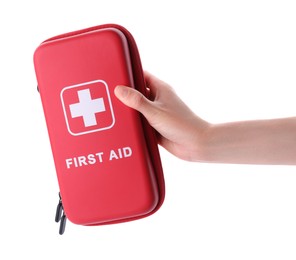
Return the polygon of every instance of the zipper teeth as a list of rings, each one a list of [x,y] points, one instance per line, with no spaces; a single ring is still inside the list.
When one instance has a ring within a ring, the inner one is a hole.
[[[106,25],[102,25],[91,27],[84,29],[74,31],[58,35],[50,38],[44,41],[43,43],[50,41],[51,41],[64,38],[73,36],[89,32],[109,27],[119,27],[118,25],[108,24],[104,24]]]

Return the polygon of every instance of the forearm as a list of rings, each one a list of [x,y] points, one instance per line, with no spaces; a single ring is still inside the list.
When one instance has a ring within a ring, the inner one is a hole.
[[[145,75],[146,86],[150,91],[151,97],[150,101],[139,92],[132,88],[122,86],[118,86],[115,90],[115,95],[126,105],[138,111],[144,115],[150,124],[158,133],[158,141],[160,145],[179,158],[190,161],[228,163],[261,164],[269,164],[296,165],[296,117],[292,118],[236,122],[212,125],[195,115],[177,95],[173,89],[166,83],[146,72]]]
[[[296,164],[296,118],[286,118],[282,119],[262,120],[252,121],[234,122],[230,123],[211,125],[206,134],[204,149],[205,151],[203,160],[207,162],[249,164],[273,164],[292,165]]]

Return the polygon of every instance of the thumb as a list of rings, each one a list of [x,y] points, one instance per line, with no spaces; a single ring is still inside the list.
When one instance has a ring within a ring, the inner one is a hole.
[[[143,94],[136,90],[130,87],[122,86],[117,86],[114,91],[115,96],[122,102],[126,105],[140,112],[149,120],[149,116],[153,110],[153,105],[151,101],[146,98]]]

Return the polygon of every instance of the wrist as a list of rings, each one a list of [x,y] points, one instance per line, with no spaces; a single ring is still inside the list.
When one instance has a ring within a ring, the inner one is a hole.
[[[201,134],[199,138],[199,142],[198,146],[199,146],[198,152],[199,162],[211,163],[218,162],[219,162],[219,154],[221,153],[221,149],[225,146],[222,142],[224,138],[221,139],[220,129],[221,131],[221,129],[219,124],[212,124],[208,123]]]
[[[216,130],[216,125],[205,121],[198,118],[194,127],[195,135],[194,141],[192,143],[194,147],[194,153],[191,161],[200,162],[210,162],[212,159],[211,153],[211,149],[210,149],[212,145],[211,143]]]

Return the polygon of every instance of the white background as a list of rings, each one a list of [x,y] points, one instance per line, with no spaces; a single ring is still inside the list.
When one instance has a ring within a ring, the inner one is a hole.
[[[111,22],[123,25],[133,34],[138,44],[144,68],[172,85],[184,101],[201,117],[213,123],[240,120],[295,116],[296,112],[294,91],[296,82],[296,1],[251,0],[247,1],[187,1],[163,1],[159,0],[139,1],[104,0],[88,1],[47,1],[14,1],[2,1],[0,5],[0,22],[1,26],[0,57],[1,100],[0,105],[1,132],[0,139],[1,154],[0,169],[0,234],[1,240],[0,259],[172,259],[259,259],[296,259],[296,168],[289,166],[269,166],[202,164],[182,161],[161,149],[167,191],[164,205],[156,214],[148,218],[124,224],[96,227],[81,227],[68,223],[65,236],[58,236],[58,226],[54,220],[58,189],[41,103],[36,88],[36,82],[32,59],[35,48],[45,39],[66,32]]]

